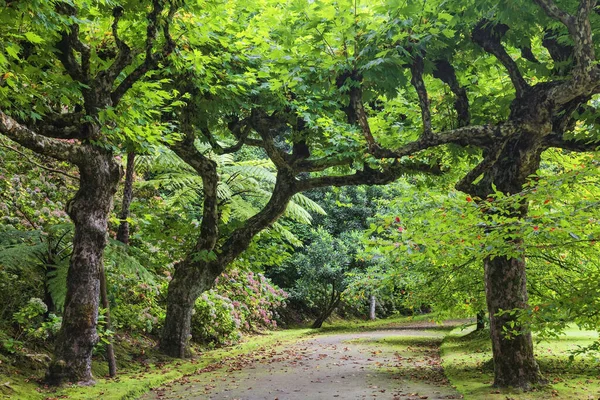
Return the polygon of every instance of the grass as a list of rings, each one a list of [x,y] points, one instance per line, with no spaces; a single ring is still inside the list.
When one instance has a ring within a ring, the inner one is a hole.
[[[430,321],[435,318],[435,314],[422,314],[424,315],[408,316],[397,316],[385,319],[367,320],[337,320],[330,324],[325,324],[320,330],[313,330],[320,334],[335,333],[368,331],[370,330],[392,328],[396,327],[400,324],[409,324],[413,322],[417,323],[425,321]],[[441,326],[439,329],[443,329]]]
[[[569,355],[580,346],[590,345],[598,336],[596,332],[582,331],[575,328],[569,329],[562,338],[541,341],[536,339],[535,348],[535,355],[544,376],[549,381],[549,385],[539,387],[527,392],[508,390],[497,390],[491,387],[493,380],[493,371],[491,365],[491,345],[487,331],[474,332],[472,327],[467,330],[456,329],[447,336],[442,345],[442,363],[446,374],[454,386],[468,399],[504,400],[508,399],[519,400],[556,399],[598,399],[600,395],[600,369],[596,358],[591,355],[576,357],[570,362]]]

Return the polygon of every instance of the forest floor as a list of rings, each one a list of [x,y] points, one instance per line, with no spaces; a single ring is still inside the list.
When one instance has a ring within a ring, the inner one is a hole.
[[[325,334],[311,335],[291,345],[260,349],[248,355],[231,359],[212,365],[167,385],[157,388],[141,398],[145,400],[156,399],[291,399],[458,399],[463,398],[450,384],[445,376],[440,362],[439,347],[446,334],[461,322],[455,321],[440,325],[422,321],[398,325],[392,324],[374,331],[354,332],[336,332],[332,330]]]

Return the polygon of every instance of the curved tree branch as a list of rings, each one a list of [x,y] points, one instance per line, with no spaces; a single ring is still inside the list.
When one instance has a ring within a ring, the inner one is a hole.
[[[23,146],[40,154],[52,157],[58,160],[67,161],[78,164],[85,159],[84,155],[79,145],[68,143],[55,139],[46,137],[35,132],[25,125],[21,124],[0,110],[0,133]]]
[[[507,71],[515,89],[517,98],[522,98],[529,86],[524,79],[515,62],[506,51],[501,42],[502,38],[509,29],[507,25],[501,24],[495,24],[491,21],[483,19],[475,26],[472,32],[472,40],[480,46],[487,52],[495,56],[500,61]]]
[[[127,76],[110,95],[113,106],[117,104],[127,91],[140,79],[149,71],[155,68],[172,53],[176,45],[170,34],[170,26],[177,10],[173,2],[169,2],[170,6],[163,28],[163,33],[165,42],[161,50],[154,51],[154,48],[162,11],[164,10],[164,2],[161,0],[153,0],[153,7],[151,11],[148,15],[148,22],[146,38],[145,51],[146,55],[144,61]]]
[[[203,250],[212,251],[217,242],[219,235],[218,225],[219,219],[219,212],[217,190],[219,179],[217,171],[217,164],[201,153],[195,146],[195,139],[194,128],[191,122],[191,110],[187,109],[180,114],[180,127],[184,135],[184,139],[171,145],[171,149],[185,162],[193,168],[202,179],[203,189],[203,215],[197,242],[195,246],[195,251],[199,251]]]

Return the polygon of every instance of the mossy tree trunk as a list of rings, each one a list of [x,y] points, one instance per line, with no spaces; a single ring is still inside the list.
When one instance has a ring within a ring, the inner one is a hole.
[[[93,348],[98,340],[96,328],[98,314],[100,282],[99,277],[103,270],[103,254],[107,241],[107,228],[108,216],[112,209],[112,202],[120,177],[120,167],[114,159],[111,153],[91,146],[86,146],[86,163],[79,166],[80,174],[80,187],[68,208],[68,212],[75,226],[72,254],[67,279],[67,294],[64,307],[63,322],[56,343],[54,358],[49,368],[47,379],[49,383],[73,382],[92,383],[91,360]]]

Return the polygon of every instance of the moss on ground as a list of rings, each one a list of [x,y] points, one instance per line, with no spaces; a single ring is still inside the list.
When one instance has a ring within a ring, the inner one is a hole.
[[[479,400],[503,400],[507,399],[520,400],[555,399],[596,399],[600,397],[600,369],[596,358],[591,355],[575,357],[571,362],[569,358],[571,352],[581,346],[590,345],[599,335],[595,332],[569,329],[562,338],[549,340],[536,340],[535,354],[544,377],[549,381],[549,385],[537,387],[527,392],[512,390],[498,390],[491,387],[493,380],[493,369],[491,361],[491,344],[488,331],[475,332],[472,327],[467,330],[455,329],[442,343],[442,363],[446,374],[454,386],[468,399]]]
[[[77,399],[93,399],[100,398],[104,400],[136,398],[152,388],[171,382],[230,357],[246,354],[265,347],[277,347],[302,338],[315,331],[308,329],[296,329],[279,331],[248,337],[239,344],[219,349],[203,351],[190,360],[177,360],[160,355],[152,348],[154,343],[150,341],[130,340],[121,340],[116,348],[119,370],[118,377],[114,379],[103,377],[108,373],[105,361],[98,358],[94,360],[93,367],[96,385],[87,387],[72,385],[56,389],[40,386],[40,381],[46,368],[28,369],[25,373],[15,367],[10,368],[5,365],[0,371],[0,399],[34,400],[60,398]]]

